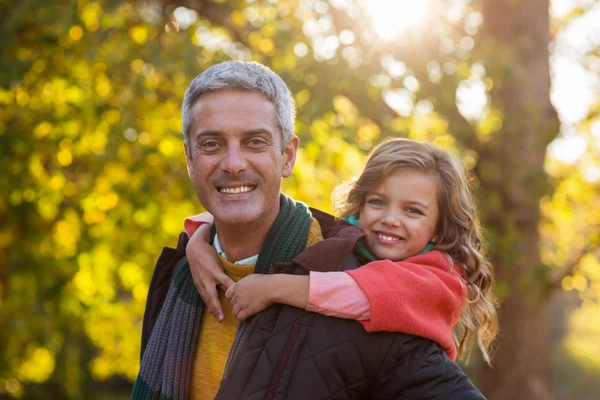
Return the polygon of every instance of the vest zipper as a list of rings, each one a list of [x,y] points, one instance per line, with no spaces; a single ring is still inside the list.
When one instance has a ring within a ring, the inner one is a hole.
[[[298,337],[301,329],[300,325],[295,323],[292,327],[292,330],[285,346],[284,347],[281,358],[270,387],[264,400],[272,400],[274,397],[280,381],[282,375],[286,365],[290,357],[295,344]]]

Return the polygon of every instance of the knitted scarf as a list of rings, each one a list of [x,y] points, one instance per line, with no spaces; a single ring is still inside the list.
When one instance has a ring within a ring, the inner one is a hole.
[[[156,323],[143,356],[138,376],[134,385],[132,399],[157,399],[176,400],[188,398],[202,312],[203,304],[194,284],[187,259],[183,258],[176,267],[175,274]],[[270,273],[273,262],[289,262],[306,247],[311,221],[311,214],[306,205],[295,201],[284,195],[280,196],[280,211],[263,244],[255,268],[255,273]]]

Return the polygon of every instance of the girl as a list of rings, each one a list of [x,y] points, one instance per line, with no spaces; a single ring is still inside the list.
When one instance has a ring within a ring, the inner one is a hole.
[[[340,217],[362,229],[366,236],[355,246],[355,253],[372,262],[352,271],[322,273],[311,271],[310,275],[252,274],[231,285],[224,295],[232,301],[234,315],[243,320],[277,302],[332,316],[357,320],[369,331],[400,331],[429,338],[439,343],[452,360],[461,355],[476,342],[486,362],[490,362],[489,347],[497,332],[497,320],[492,293],[493,277],[492,267],[485,257],[473,199],[464,169],[454,157],[434,146],[405,139],[394,139],[379,145],[368,157],[364,170],[358,178],[340,185],[334,193],[335,205]],[[193,276],[202,268],[208,251],[214,254],[214,249],[206,244],[208,223],[192,236],[193,231],[211,219],[206,213],[186,220],[186,229],[191,236],[187,251]],[[456,324],[454,339],[451,331]]]

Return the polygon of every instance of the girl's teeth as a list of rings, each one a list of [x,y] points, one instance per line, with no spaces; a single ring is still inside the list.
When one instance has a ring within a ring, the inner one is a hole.
[[[400,239],[396,237],[387,236],[387,235],[378,234],[378,235],[382,240],[391,241],[396,241]]]

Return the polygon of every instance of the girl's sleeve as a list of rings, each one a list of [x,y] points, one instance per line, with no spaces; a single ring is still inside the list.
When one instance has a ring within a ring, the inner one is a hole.
[[[370,317],[370,308],[368,298],[354,279],[344,272],[319,272],[311,271],[309,279],[309,296],[307,310],[325,315],[341,318],[360,320],[368,320]]]
[[[451,266],[445,255],[438,251],[431,251],[422,255],[413,257],[401,262],[395,262],[384,260],[369,263],[357,269],[346,272],[360,287],[367,297],[370,305],[371,319],[361,322],[367,331],[388,331],[403,332],[428,338],[439,343],[451,359],[456,359],[456,347],[452,338],[452,328],[459,320],[466,293],[466,283],[458,266]]]
[[[184,227],[185,231],[190,238],[196,230],[203,224],[208,224],[212,225],[214,218],[210,213],[206,212],[205,213],[199,214],[194,216],[186,217],[184,221]]]

